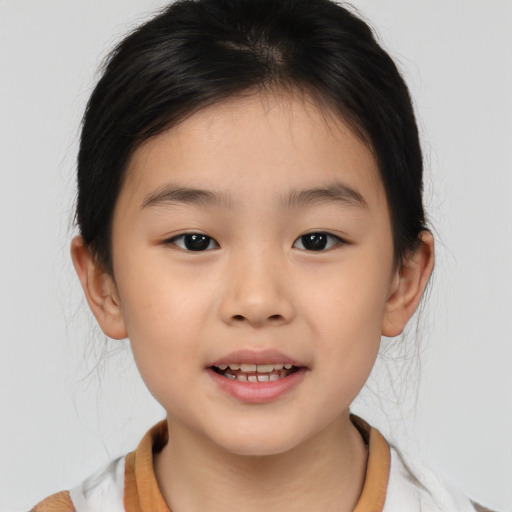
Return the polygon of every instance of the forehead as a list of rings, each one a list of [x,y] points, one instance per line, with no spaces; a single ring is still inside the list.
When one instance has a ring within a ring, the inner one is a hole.
[[[221,189],[228,193],[233,192],[233,197],[263,193],[278,196],[290,190],[310,188],[341,181],[361,193],[370,206],[385,199],[378,168],[371,150],[341,118],[326,108],[321,107],[305,94],[277,93],[258,93],[242,97],[232,98],[202,109],[175,126],[145,142],[135,152],[129,164],[121,194],[127,200],[140,203],[143,199],[167,182],[182,183],[189,187]]]

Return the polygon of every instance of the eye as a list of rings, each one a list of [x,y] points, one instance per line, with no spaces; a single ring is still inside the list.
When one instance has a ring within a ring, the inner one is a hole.
[[[188,233],[176,236],[165,242],[170,243],[175,245],[180,248],[189,251],[193,251],[197,252],[215,249],[219,248],[218,243],[212,238],[206,235],[199,233]]]
[[[309,233],[301,236],[294,242],[293,247],[298,249],[310,251],[322,251],[333,247],[343,242],[343,240],[334,235],[322,232],[316,232],[314,233]]]

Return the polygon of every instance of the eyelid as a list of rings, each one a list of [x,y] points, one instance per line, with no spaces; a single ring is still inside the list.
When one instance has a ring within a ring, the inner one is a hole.
[[[164,240],[161,242],[165,245],[173,245],[185,252],[206,252],[220,248],[220,246],[216,240],[210,236],[200,232],[194,231],[180,233]],[[198,235],[209,239],[209,243],[208,246],[213,242],[216,246],[212,248],[208,247],[204,250],[197,250],[195,251],[186,247],[185,244],[181,245],[176,242],[179,240],[184,240],[185,236],[190,236],[192,235]]]
[[[334,248],[340,245],[344,245],[348,243],[348,242],[340,237],[329,232],[323,231],[310,231],[312,232],[305,233],[299,236],[294,242],[292,247],[301,250],[311,252],[324,252]],[[329,246],[325,248],[318,250],[314,250],[305,248],[303,244],[302,239],[304,236],[313,235],[313,234],[324,235],[329,238],[335,240],[335,243],[333,243]],[[299,241],[302,245],[302,247],[296,247],[296,245]]]
[[[213,237],[197,231],[191,231],[177,234],[162,241],[163,245],[173,245],[186,252],[205,252],[220,248],[219,244]],[[337,235],[324,231],[312,231],[301,235],[293,243],[292,247],[301,250],[311,252],[324,252],[340,245],[347,244],[348,242]],[[318,250],[308,249],[303,244],[302,239],[309,235],[323,235],[327,237],[327,246]],[[183,241],[186,236],[191,236],[193,235],[197,235],[208,239],[208,246],[204,249],[194,250],[186,247],[185,243],[180,244],[178,241]],[[296,247],[299,242],[303,247]],[[213,243],[215,247],[209,247]]]

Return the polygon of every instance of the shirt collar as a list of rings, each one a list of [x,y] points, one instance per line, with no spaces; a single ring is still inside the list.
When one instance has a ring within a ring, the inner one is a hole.
[[[163,420],[150,429],[144,437],[135,451],[126,456],[125,475],[124,506],[127,512],[171,512],[164,500],[160,492],[154,471],[153,458],[153,453],[158,453],[168,442],[168,432],[167,421]],[[388,444],[379,431],[371,427],[363,419],[351,414],[351,420],[368,446],[368,457],[366,474],[362,492],[353,512],[382,512],[386,496],[390,466],[390,452]]]

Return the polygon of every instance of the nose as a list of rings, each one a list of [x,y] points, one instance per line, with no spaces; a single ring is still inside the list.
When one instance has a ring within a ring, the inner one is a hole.
[[[220,314],[223,321],[231,325],[245,325],[256,327],[284,325],[292,321],[295,315],[295,311],[284,263],[279,261],[279,257],[269,252],[259,251],[257,255],[253,252],[246,251],[244,255],[234,255],[230,262],[226,266],[223,293],[220,306]]]

